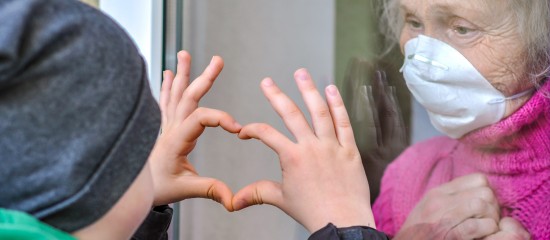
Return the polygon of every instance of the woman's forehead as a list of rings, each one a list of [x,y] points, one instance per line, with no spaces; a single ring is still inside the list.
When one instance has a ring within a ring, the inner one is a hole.
[[[473,13],[482,14],[493,13],[496,11],[500,12],[508,10],[508,6],[509,2],[505,0],[436,0],[400,0],[400,7],[410,12],[423,12],[444,11],[448,11],[452,12],[457,11],[469,11]]]
[[[456,16],[464,18],[479,25],[484,26],[498,25],[511,16],[510,2],[507,0],[399,0],[401,9],[406,13],[415,15],[419,17],[428,19],[439,16],[448,16],[452,17]]]

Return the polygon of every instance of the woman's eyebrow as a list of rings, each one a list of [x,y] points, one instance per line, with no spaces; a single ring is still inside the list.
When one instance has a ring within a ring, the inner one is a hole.
[[[402,17],[406,17],[404,18],[411,17],[420,17],[418,16],[417,15],[418,11],[416,10],[412,10],[414,9],[407,6],[408,5],[401,4],[400,6],[400,10]]]
[[[403,12],[410,13],[414,13],[417,11],[412,11],[410,6],[407,6],[407,4],[404,4],[402,1],[400,4],[400,8]]]
[[[469,6],[465,6],[464,2],[460,1],[447,1],[443,3],[434,3],[429,6],[427,10],[428,12],[426,17],[431,18],[435,17],[439,18],[460,17],[469,19],[473,16],[487,15],[487,13],[477,7],[468,5]],[[399,6],[404,16],[415,16],[420,17],[418,14],[418,8],[413,4],[409,2],[405,1],[406,2],[401,2]]]

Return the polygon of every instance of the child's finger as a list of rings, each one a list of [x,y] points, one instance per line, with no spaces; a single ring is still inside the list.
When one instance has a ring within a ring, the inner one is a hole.
[[[306,69],[299,69],[294,74],[298,87],[301,93],[305,103],[310,113],[312,120],[313,127],[314,131],[319,138],[330,138],[334,139],[336,135],[335,133],[334,126],[330,112],[326,102],[320,94]]]
[[[166,118],[169,111],[168,112],[168,107],[170,99],[170,92],[174,78],[172,71],[168,70],[167,70],[163,72],[163,80],[161,88],[159,103],[159,106],[161,110],[163,123],[166,122]]]
[[[176,69],[177,70],[176,75],[176,79],[181,80],[182,85],[182,89],[185,90],[189,84],[190,78],[190,73],[192,58],[190,54],[186,51],[181,51],[177,53],[178,63]]]
[[[184,91],[187,87],[189,83],[189,75],[191,60],[191,56],[185,51],[180,51],[177,55],[177,70],[176,75],[173,82],[170,95],[170,100],[169,104],[171,109],[176,109],[177,105],[178,105]]]
[[[290,131],[299,143],[302,140],[314,137],[314,134],[305,117],[302,112],[299,108],[287,95],[283,93],[273,81],[272,79],[266,77],[261,83],[261,88],[264,94],[274,109],[282,119],[286,126],[289,131]]]
[[[232,198],[233,200],[233,194],[230,188],[223,182],[213,178],[209,178],[197,176],[185,176],[178,179],[180,183],[173,185],[181,187],[180,189],[174,189],[173,192],[179,192],[181,196],[176,196],[176,199],[182,200],[192,198],[202,198],[211,199],[222,204],[228,211],[233,211]]]
[[[284,202],[280,183],[265,180],[263,181],[255,182],[245,187],[235,194],[233,201],[233,209],[237,211],[253,205],[269,204],[277,207],[284,210]]]
[[[178,108],[178,114],[184,118],[188,116],[192,112],[196,109],[200,100],[211,88],[214,82],[222,70],[224,65],[223,59],[218,56],[214,56],[209,64],[200,76],[195,79],[184,92]]]
[[[182,141],[188,142],[192,142],[196,140],[203,132],[206,127],[216,127],[220,126],[227,131],[232,133],[236,133],[240,131],[242,127],[232,116],[225,112],[219,110],[206,108],[198,108],[183,122],[181,127],[182,131],[181,133]]]
[[[163,111],[166,107],[170,98],[170,92],[174,78],[174,74],[169,70],[167,70],[163,72],[163,79],[161,87],[160,98],[160,107]]]
[[[325,90],[328,103],[337,137],[341,145],[346,147],[355,146],[355,141],[350,121],[347,112],[340,94],[339,93],[337,88],[333,85],[329,85]]]
[[[278,154],[281,154],[284,150],[289,149],[293,142],[281,133],[269,125],[261,123],[252,123],[254,124],[249,124],[243,127],[237,136],[242,139],[248,139],[252,138],[260,140]]]

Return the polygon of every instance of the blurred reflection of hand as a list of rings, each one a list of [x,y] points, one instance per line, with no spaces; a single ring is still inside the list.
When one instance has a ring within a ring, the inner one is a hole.
[[[380,63],[376,65],[369,61],[358,59],[353,59],[348,67],[345,79],[342,83],[342,92],[345,104],[347,109],[350,114],[350,119],[355,137],[371,189],[371,203],[378,196],[380,188],[380,182],[384,171],[387,165],[403,151],[407,145],[407,133],[396,95],[396,87],[389,85],[386,76],[386,65]]]
[[[403,239],[479,239],[493,235],[499,231],[500,211],[496,198],[485,176],[481,174],[473,174],[457,178],[452,181],[430,190],[412,211],[394,239],[398,240]],[[504,224],[508,223],[507,219]]]

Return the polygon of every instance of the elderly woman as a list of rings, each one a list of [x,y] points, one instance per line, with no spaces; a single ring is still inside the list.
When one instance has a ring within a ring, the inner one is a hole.
[[[381,194],[372,208],[379,228],[390,235],[415,232],[415,228],[423,224],[441,224],[459,210],[461,201],[464,207],[461,212],[471,214],[470,225],[488,231],[506,224],[510,217],[520,222],[534,239],[550,239],[550,127],[549,122],[550,112],[549,85],[547,79],[550,64],[549,17],[549,2],[545,0],[508,0],[504,1],[488,0],[391,0],[386,2],[385,15],[389,25],[388,32],[398,41],[405,56],[405,61],[402,69],[407,85],[415,98],[425,107],[434,126],[449,137],[435,138],[410,147],[388,167],[382,180]],[[481,172],[486,178],[481,175],[462,176]],[[501,211],[490,213],[495,206]]]
[[[412,94],[427,110],[433,126],[447,135],[414,145],[401,154],[387,169],[382,180],[381,193],[372,208],[378,229],[398,239],[529,239],[528,232],[533,239],[550,239],[550,86],[547,80],[550,66],[550,14],[548,1],[542,0],[389,0],[384,3],[389,36],[398,41],[405,56],[402,72]],[[239,135],[243,138],[259,138],[280,155],[283,172],[283,183],[260,182],[250,185],[235,196],[237,210],[252,204],[268,203],[279,207],[312,231],[318,230],[329,221],[340,228],[357,225],[374,226],[371,213],[359,201],[368,201],[368,195],[357,186],[369,188],[352,168],[360,166],[356,148],[350,145],[349,119],[341,107],[342,103],[333,85],[326,89],[328,107],[319,96],[309,77],[302,69],[296,73],[297,84],[312,116],[313,128],[309,127],[298,109],[268,78],[261,84],[264,93],[296,139],[296,144],[264,124],[245,126]],[[330,239],[357,236],[361,239],[368,239],[369,232],[352,228],[338,229],[328,226],[314,234],[311,239]],[[308,198],[307,205],[292,205],[293,199]],[[352,180],[359,181],[356,185],[350,184]],[[331,115],[332,121],[326,120]]]

